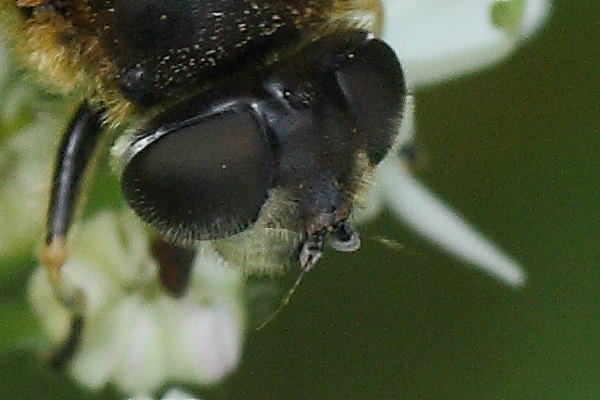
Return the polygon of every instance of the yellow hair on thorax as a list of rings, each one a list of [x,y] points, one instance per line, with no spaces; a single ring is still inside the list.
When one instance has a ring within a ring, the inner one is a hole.
[[[27,17],[21,11],[14,0],[0,0],[0,19],[7,40],[18,62],[28,71],[32,77],[51,92],[65,96],[75,96],[81,99],[94,99],[93,104],[106,106],[106,122],[115,128],[123,122],[133,113],[133,106],[116,87],[106,83],[115,81],[110,78],[115,76],[115,68],[98,38],[88,35],[82,35],[59,13],[51,10],[39,12]]]

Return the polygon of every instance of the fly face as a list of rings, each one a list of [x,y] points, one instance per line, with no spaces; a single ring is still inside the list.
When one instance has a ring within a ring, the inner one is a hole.
[[[299,233],[305,237],[299,255],[302,268],[310,269],[320,256],[327,236],[338,250],[352,251],[358,247],[358,235],[348,223],[356,195],[363,188],[366,176],[386,154],[393,144],[403,105],[403,81],[400,67],[392,51],[383,43],[363,31],[341,32],[318,40],[288,59],[267,66],[256,73],[241,73],[229,82],[177,103],[152,119],[141,132],[130,138],[122,155],[122,188],[129,203],[139,216],[166,236],[178,242],[188,243],[196,240],[219,239],[234,235],[258,224],[258,229],[277,228]]]

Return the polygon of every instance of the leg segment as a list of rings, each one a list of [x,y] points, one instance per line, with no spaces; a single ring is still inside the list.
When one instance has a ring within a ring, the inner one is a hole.
[[[54,351],[49,360],[50,366],[56,369],[61,369],[65,367],[67,363],[71,360],[77,350],[82,338],[84,323],[84,317],[80,314],[72,316],[69,332],[69,335],[59,348]]]
[[[153,239],[151,250],[154,257],[158,264],[160,281],[168,294],[174,297],[181,297],[186,294],[189,283],[191,270],[195,259],[195,250],[183,247],[168,242],[158,236]]]
[[[44,246],[41,253],[41,260],[49,273],[50,280],[63,304],[71,310],[71,324],[69,336],[65,341],[52,355],[50,363],[53,367],[61,368],[71,359],[79,344],[84,324],[83,307],[84,300],[79,292],[71,293],[67,295],[61,291],[59,273],[67,255],[67,237],[76,212],[86,171],[91,163],[98,144],[101,131],[100,112],[93,111],[87,103],[83,103],[73,117],[63,137],[59,150],[56,163],[48,209],[47,220],[47,231]]]
[[[48,270],[52,281],[56,286],[60,269],[65,260],[67,252],[67,236],[72,225],[77,208],[86,171],[92,160],[99,141],[101,131],[100,112],[93,111],[87,103],[83,103],[73,117],[64,135],[59,150],[53,180],[47,218],[47,233],[41,255],[41,260]]]

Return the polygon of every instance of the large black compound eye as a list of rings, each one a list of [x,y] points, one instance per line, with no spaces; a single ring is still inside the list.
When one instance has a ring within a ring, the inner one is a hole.
[[[133,143],[125,160],[121,183],[124,194],[130,205],[140,217],[168,237],[183,242],[221,238],[235,234],[245,229],[256,220],[271,185],[274,159],[270,146],[262,128],[251,112],[244,110],[232,110],[197,120],[178,124],[173,128],[161,128],[151,134],[142,136]]]
[[[367,37],[360,46],[347,53],[344,61],[340,62],[335,69],[335,77],[353,114],[359,129],[366,139],[367,151],[372,164],[377,164],[385,157],[397,135],[402,115],[406,91],[402,68],[393,50],[381,40]]]

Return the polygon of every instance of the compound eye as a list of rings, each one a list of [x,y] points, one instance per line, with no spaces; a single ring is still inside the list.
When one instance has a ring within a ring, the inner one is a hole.
[[[122,174],[121,184],[126,198],[133,209],[140,217],[170,238],[184,242],[213,239],[229,236],[244,230],[257,219],[271,185],[274,159],[267,139],[262,128],[251,112],[243,110],[232,110],[197,120],[191,120],[180,123],[169,129],[163,128],[139,138],[131,145]]]
[[[377,39],[367,39],[361,46],[353,51],[346,61],[337,66],[335,74],[338,83],[355,118],[359,129],[365,136],[369,158],[373,164],[378,164],[388,152],[397,134],[399,125],[403,110],[404,100],[406,90],[401,66],[393,50],[383,42]]]

